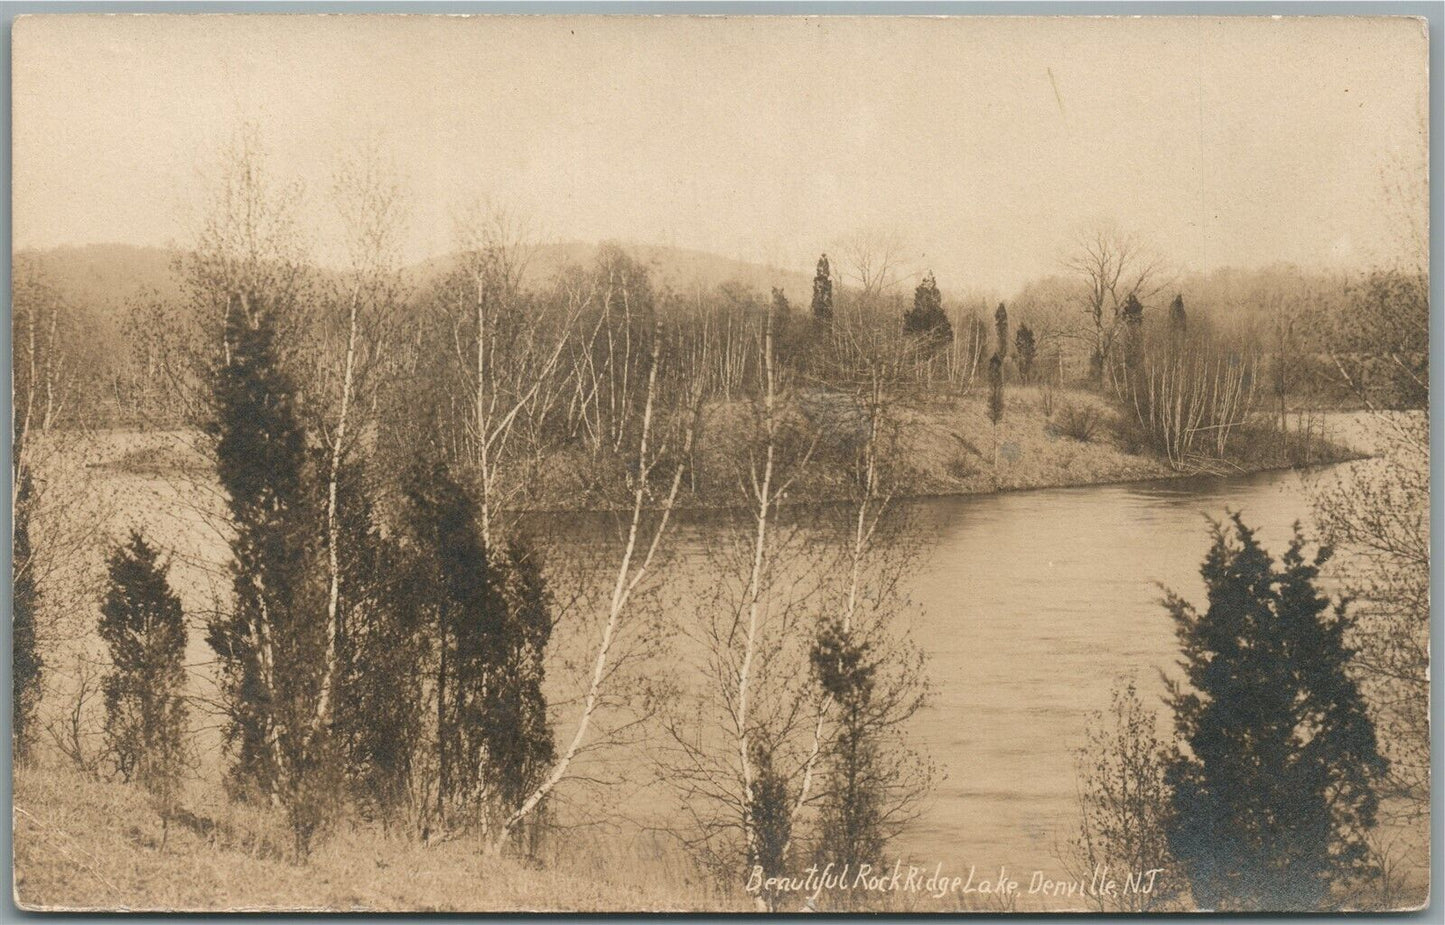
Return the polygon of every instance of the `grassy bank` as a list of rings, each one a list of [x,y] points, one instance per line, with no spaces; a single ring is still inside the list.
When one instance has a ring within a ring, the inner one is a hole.
[[[208,793],[197,783],[187,798],[187,811],[204,823],[172,824],[163,845],[160,821],[139,787],[97,780],[69,770],[30,767],[14,774],[14,866],[17,903],[29,910],[234,910],[430,911],[445,912],[590,910],[594,911],[747,911],[744,899],[722,897],[660,843],[620,837],[607,841],[569,837],[567,853],[535,861],[483,858],[475,844],[462,839],[430,846],[371,827],[351,826],[329,838],[302,864],[287,856],[282,826],[268,814],[226,804],[219,792]]]
[[[1334,463],[1361,457],[1360,453],[1314,419],[1307,439],[1293,417],[1287,433],[1262,420],[1239,428],[1231,438],[1229,455],[1198,468],[1174,469],[1156,452],[1138,426],[1097,393],[1078,390],[1055,390],[1051,393],[1030,386],[1007,389],[1004,416],[996,429],[989,423],[985,397],[978,394],[906,412],[900,454],[905,467],[901,481],[909,495],[973,494],[1036,488],[1069,487],[1188,476],[1211,472],[1224,475]]]
[[[431,845],[368,825],[344,824],[301,862],[288,853],[285,829],[273,814],[228,803],[218,787],[193,780],[184,802],[187,824],[173,822],[164,838],[159,818],[140,787],[108,781],[59,766],[29,767],[15,772],[13,809],[15,900],[28,911],[187,912],[630,912],[750,913],[759,911],[755,898],[739,886],[723,891],[676,842],[634,831],[566,829],[534,858],[485,857],[476,843],[464,838]],[[846,892],[818,896],[816,911],[916,913],[1013,911],[1016,900],[952,893],[941,897],[909,892],[865,893]],[[1088,911],[1076,898],[1050,905],[1050,910]],[[805,911],[801,894],[787,899],[779,912]]]

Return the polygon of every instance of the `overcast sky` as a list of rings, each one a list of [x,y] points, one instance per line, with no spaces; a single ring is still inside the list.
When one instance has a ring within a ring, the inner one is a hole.
[[[337,231],[324,197],[337,154],[374,138],[395,162],[414,197],[406,256],[416,259],[450,249],[455,207],[482,194],[511,204],[551,239],[663,242],[807,270],[818,252],[862,228],[901,233],[915,262],[933,266],[944,288],[1005,288],[1053,271],[1079,227],[1106,219],[1146,236],[1179,267],[1199,269],[1283,262],[1357,265],[1394,259],[1403,221],[1423,221],[1427,112],[1426,31],[1419,21],[1372,19],[1094,19],[307,17],[53,17],[18,20],[14,45],[14,231],[18,247],[99,242],[184,243],[214,152],[246,121],[258,124],[275,171],[302,180],[312,194],[308,215],[320,243]]]

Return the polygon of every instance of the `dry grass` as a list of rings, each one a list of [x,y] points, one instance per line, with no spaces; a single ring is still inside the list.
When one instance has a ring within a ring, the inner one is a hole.
[[[221,805],[215,818],[228,835],[207,837],[174,825],[163,848],[159,820],[139,788],[91,779],[66,770],[29,767],[15,774],[14,826],[16,902],[25,910],[274,911],[746,911],[746,903],[720,896],[679,863],[639,843],[586,840],[545,864],[482,857],[476,846],[462,839],[430,847],[371,828],[348,828],[333,835],[302,865],[280,856],[285,837],[265,813],[250,813]]]
[[[1086,392],[1061,391],[1053,398],[1053,415],[1046,414],[1044,395],[1035,387],[1006,388],[1004,414],[996,430],[988,419],[985,397],[971,396],[908,412],[902,431],[903,457],[911,468],[904,481],[910,495],[961,494],[1164,478],[1174,474],[1160,459],[1122,445],[1114,431],[1115,412],[1100,396]],[[1071,411],[1092,413],[1097,423],[1087,442],[1067,435],[1057,419]]]
[[[996,429],[989,423],[985,396],[977,395],[933,403],[923,409],[906,409],[901,435],[903,443],[901,455],[909,467],[902,480],[906,493],[919,496],[980,493],[1038,488],[1068,487],[1176,477],[1189,474],[1171,469],[1102,396],[1085,390],[1056,390],[1051,397],[1035,386],[1011,386],[1005,390],[1005,412]],[[1222,470],[1241,472],[1290,467],[1299,462],[1285,447],[1267,446],[1254,434],[1244,455],[1221,464]],[[1310,465],[1358,458],[1358,452],[1320,435],[1310,449]]]

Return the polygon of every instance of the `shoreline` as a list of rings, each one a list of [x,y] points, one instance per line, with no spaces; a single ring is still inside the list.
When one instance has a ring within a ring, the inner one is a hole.
[[[1008,397],[1009,415],[995,433],[988,425],[981,402],[972,396],[903,411],[899,423],[897,489],[888,497],[892,503],[1046,490],[1236,478],[1263,472],[1306,471],[1372,457],[1364,412],[1323,413],[1344,427],[1328,426],[1302,455],[1285,446],[1244,444],[1217,469],[1175,470],[1135,439],[1120,435],[1115,414],[1100,397],[1072,390],[1057,397],[1060,408],[1082,409],[1095,415],[1094,434],[1084,440],[1061,433],[1056,414],[1045,413],[1034,390],[1019,388]],[[207,481],[212,471],[189,429],[152,430],[91,432],[82,467],[106,470],[127,479]],[[591,476],[596,461],[560,453],[542,464],[535,492],[538,501],[505,509],[508,514],[526,518],[554,518],[569,514],[615,514],[631,511],[631,499],[616,495]],[[734,481],[738,476],[725,452],[710,448],[698,454],[690,485],[673,509],[675,513],[697,515],[743,510]],[[852,499],[852,482],[826,463],[816,463],[776,505],[784,510],[847,505]],[[724,429],[718,447],[730,446]]]
[[[1090,479],[1041,484],[1009,485],[988,489],[961,489],[942,491],[899,492],[888,497],[889,503],[987,497],[997,495],[1063,490],[1079,490],[1092,488],[1175,483],[1193,479],[1232,480],[1255,475],[1293,471],[1302,473],[1327,469],[1334,466],[1377,458],[1377,454],[1351,448],[1338,457],[1305,464],[1280,463],[1244,468],[1232,473],[1214,473],[1202,470],[1133,477]],[[556,517],[571,514],[617,514],[631,509],[623,507],[591,507],[565,506],[516,509],[508,512],[526,517]],[[743,511],[748,508],[733,504],[706,504],[690,503],[674,506],[673,514],[699,514]],[[775,507],[781,509],[837,506],[851,502],[848,497],[821,497],[777,502]],[[659,507],[645,507],[643,511],[658,512]]]

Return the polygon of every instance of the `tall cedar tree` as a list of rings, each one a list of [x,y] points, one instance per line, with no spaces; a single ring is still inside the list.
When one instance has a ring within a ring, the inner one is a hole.
[[[445,462],[413,466],[405,480],[411,532],[419,561],[418,576],[429,590],[426,607],[435,628],[436,749],[438,762],[437,814],[444,825],[471,824],[493,829],[523,802],[555,756],[543,694],[543,659],[551,631],[551,607],[538,556],[515,539],[499,554],[491,555],[481,535],[476,499],[459,483]]]
[[[1316,587],[1320,567],[1330,558],[1327,546],[1306,560],[1299,525],[1279,567],[1236,513],[1231,525],[1215,524],[1212,545],[1201,567],[1209,604],[1203,615],[1174,593],[1164,601],[1176,624],[1188,689],[1175,682],[1170,693],[1178,738],[1189,750],[1173,756],[1166,775],[1174,797],[1168,842],[1188,877],[1195,902],[1203,909],[1292,911],[1334,908],[1330,889],[1371,873],[1365,838],[1378,809],[1374,781],[1385,769],[1371,719],[1349,670],[1352,653],[1345,641],[1351,625],[1344,600],[1333,605]]]
[[[309,450],[298,416],[296,387],[282,367],[276,306],[255,294],[234,300],[223,330],[230,358],[214,372],[212,434],[216,439],[217,478],[228,495],[232,524],[234,611],[211,621],[207,639],[219,659],[221,690],[230,715],[225,734],[236,755],[229,781],[236,795],[261,794],[286,809],[298,851],[304,853],[328,816],[326,811],[336,780],[327,724],[317,722],[316,710],[327,645],[325,569],[321,561],[324,515],[317,465],[321,459]]]
[[[1028,324],[1020,324],[1015,331],[1014,342],[1014,349],[1020,377],[1026,384],[1030,381],[1037,353],[1037,345],[1035,335]]]
[[[36,716],[42,691],[43,660],[40,654],[36,630],[38,595],[30,536],[30,519],[33,500],[33,489],[29,471],[21,472],[14,505],[12,579],[12,635],[13,709],[12,744],[14,760],[21,764],[29,759],[34,742]],[[19,456],[18,441],[13,451]]]
[[[181,601],[169,585],[166,566],[139,532],[132,532],[129,542],[113,551],[108,561],[109,588],[101,609],[98,632],[110,651],[112,670],[103,681],[106,741],[123,779],[139,781],[159,802],[163,823],[169,822],[185,763],[185,741],[188,713],[184,693],[186,678],[184,663],[187,633]]]
[[[1007,358],[1009,346],[1009,326],[1007,309],[1004,303],[1000,302],[995,312],[995,321],[997,352],[1000,358]]]
[[[475,728],[478,710],[467,711],[468,699],[480,695],[476,654],[501,609],[493,594],[475,503],[442,461],[430,465],[419,463],[408,470],[404,485],[420,583],[427,596],[427,610],[434,625],[435,750],[439,777],[435,791],[437,817],[445,825],[457,812],[468,808],[477,782],[479,745],[473,745],[481,730]]]
[[[1129,375],[1134,376],[1142,374],[1144,348],[1143,315],[1143,306],[1135,295],[1129,294],[1121,313],[1124,330],[1124,364]]]
[[[541,553],[516,536],[508,538],[497,575],[504,607],[500,657],[494,670],[497,680],[487,704],[486,726],[492,736],[488,748],[488,766],[495,782],[496,804],[501,816],[508,817],[526,800],[556,758],[543,689],[545,677],[544,659],[552,628],[552,600],[544,579]]]
[[[425,720],[425,670],[429,627],[425,615],[426,589],[418,572],[415,557],[394,537],[383,537],[363,489],[359,466],[344,466],[337,486],[341,559],[339,656],[341,667],[334,725],[351,798],[367,817],[377,819],[386,827],[411,807],[408,799],[420,770],[413,765],[422,743]]]
[[[771,310],[775,336],[781,342],[787,340],[789,333],[789,323],[791,319],[792,311],[791,306],[782,288],[772,287],[771,292]]]
[[[830,272],[830,265],[825,252],[818,261],[814,280],[811,307],[813,317],[820,322],[827,323],[832,322],[834,311],[833,287]]]
[[[903,326],[906,333],[924,337],[933,344],[940,345],[950,342],[953,336],[952,327],[943,309],[941,294],[932,271],[929,271],[915,290],[913,306],[904,313]]]
[[[750,748],[755,779],[746,813],[756,836],[750,844],[748,862],[750,868],[760,868],[763,880],[786,875],[788,866],[789,847],[792,839],[792,808],[796,798],[790,790],[788,777],[775,766],[772,751],[755,739]],[[770,911],[776,909],[779,896],[769,891],[764,897]]]
[[[1003,385],[1003,365],[1001,357],[995,352],[989,362],[989,383],[988,416],[991,424],[995,427],[1002,421],[1004,410]]]
[[[1168,331],[1167,346],[1168,356],[1171,361],[1183,354],[1188,337],[1189,321],[1183,299],[1181,294],[1176,294],[1170,305],[1168,317]]]
[[[1170,305],[1169,318],[1169,323],[1171,334],[1183,335],[1187,329],[1188,321],[1185,306],[1181,294],[1176,294]]]

